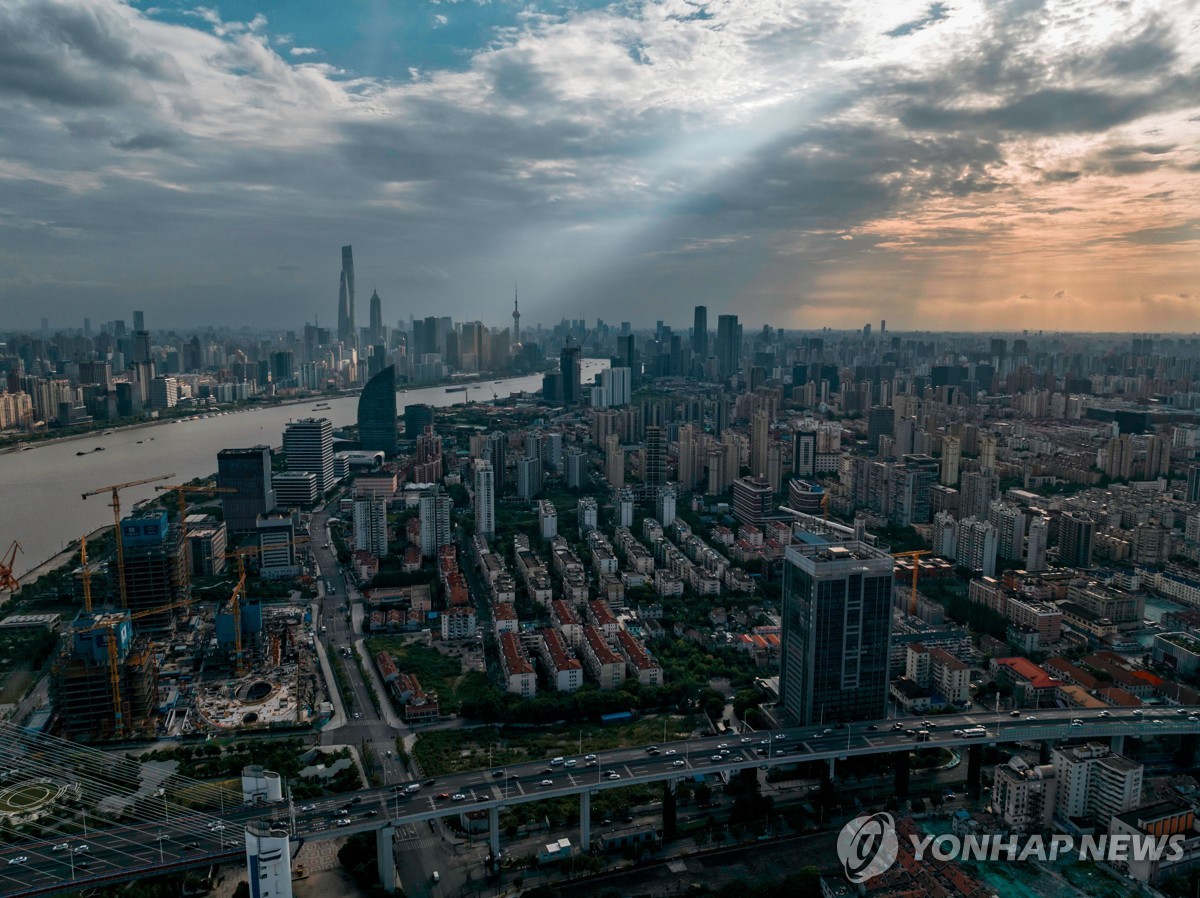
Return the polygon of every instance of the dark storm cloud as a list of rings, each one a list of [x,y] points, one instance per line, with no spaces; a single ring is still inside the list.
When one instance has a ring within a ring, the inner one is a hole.
[[[0,5],[0,91],[38,101],[47,101],[68,106],[113,106],[132,98],[135,79],[180,80],[183,75],[169,55],[138,46],[126,21],[115,12],[93,5],[64,2],[15,2]]]

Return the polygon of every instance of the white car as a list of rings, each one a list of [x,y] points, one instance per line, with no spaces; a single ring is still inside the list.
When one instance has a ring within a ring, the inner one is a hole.
[[[663,753],[667,756],[671,756],[676,754],[676,750],[672,749],[668,749]]]
[[[742,737],[739,741],[744,744],[746,743],[750,743],[752,741],[750,737]]]
[[[60,843],[53,846],[52,851],[57,852],[66,850],[70,847],[68,843]]]
[[[352,823],[349,818],[344,817],[337,820],[335,824],[339,827],[343,827],[348,826]]]
[[[677,759],[672,762],[672,766],[677,767],[682,767],[686,766],[686,762],[682,759]]]
[[[464,801],[466,796],[462,793],[456,793],[452,795],[452,800],[457,802],[458,801]]]
[[[85,853],[91,850],[88,844],[79,844],[74,850],[75,853]]]
[[[539,786],[544,787],[548,787],[553,785],[553,781],[548,779],[540,781]]]
[[[715,754],[711,756],[710,760],[717,762],[724,760],[721,754]]]
[[[608,777],[609,781],[616,780],[620,780],[622,776],[618,773],[611,773]]]
[[[209,825],[209,831],[218,832],[223,830],[226,828],[224,824],[219,822],[215,822]]]
[[[23,864],[28,862],[28,856],[21,855],[12,858],[8,860],[8,865],[16,865]]]
[[[590,753],[585,756],[585,761],[589,761],[589,762],[598,760],[595,754]]]

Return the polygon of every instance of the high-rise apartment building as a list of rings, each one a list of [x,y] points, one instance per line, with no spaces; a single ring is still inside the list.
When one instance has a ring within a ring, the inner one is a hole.
[[[643,473],[643,480],[647,487],[658,488],[666,483],[666,471],[667,449],[666,436],[664,428],[658,425],[652,425],[645,428],[645,469]]]
[[[604,395],[604,405],[610,407],[621,407],[629,404],[631,396],[631,372],[629,368],[623,367],[611,367],[601,371],[600,376],[601,380],[600,385]]]
[[[605,474],[611,488],[620,490],[624,485],[625,480],[624,473],[624,452],[622,448],[619,435],[611,432],[605,439]]]
[[[1051,756],[1057,779],[1055,816],[1063,820],[1090,821],[1106,832],[1112,816],[1132,809],[1140,804],[1143,781],[1143,766],[1112,751],[1106,744],[1089,743],[1084,745],[1054,747]]]
[[[439,548],[451,542],[451,498],[439,489],[431,489],[421,495],[419,502],[420,538],[422,555],[427,558],[436,557]]]
[[[247,448],[222,449],[218,454],[217,485],[224,489],[232,489],[236,492],[219,494],[227,531],[232,537],[254,532],[257,517],[275,508],[277,503],[275,492],[272,485],[271,452],[268,446],[263,445]]]
[[[772,508],[773,491],[770,482],[763,477],[747,476],[733,481],[733,515],[740,523],[758,525],[763,523],[771,512]]]
[[[942,441],[942,453],[940,475],[940,481],[942,485],[953,487],[957,485],[959,478],[959,472],[961,453],[961,447],[960,440],[956,437],[945,437]]]
[[[387,520],[387,500],[381,497],[377,498],[373,495],[365,495],[354,498],[353,519],[356,551],[365,551],[378,558],[387,554],[388,547]]]
[[[384,368],[368,381],[360,394],[357,409],[357,419],[360,445],[363,450],[384,452],[389,458],[397,453],[397,402],[395,380],[395,365]]]
[[[751,420],[751,475],[758,477],[767,477],[769,433],[769,413],[764,409],[755,413]]]
[[[283,437],[283,450],[286,456],[288,471],[309,471],[317,477],[319,491],[322,495],[332,487],[334,481],[332,439],[332,424],[328,418],[305,418],[287,423]]]
[[[526,455],[518,459],[516,466],[516,487],[518,497],[525,500],[532,500],[542,489],[542,474],[543,470],[541,457]]]
[[[1030,522],[1026,543],[1025,570],[1031,573],[1036,573],[1045,570],[1047,566],[1046,560],[1049,528],[1049,520],[1040,514],[1034,514]]]
[[[786,713],[800,725],[880,719],[886,716],[891,645],[892,597],[894,560],[883,551],[856,540],[836,544],[794,545],[787,547],[784,559],[783,617],[780,698]]]
[[[997,550],[1000,558],[1008,560],[1019,560],[1023,554],[1026,517],[1018,506],[996,500],[989,505],[988,519],[997,531]]]
[[[797,431],[793,436],[793,448],[792,471],[793,475],[799,477],[813,477],[816,473],[816,431]]]
[[[475,532],[489,539],[495,536],[495,484],[494,471],[489,461],[481,459],[475,462],[474,497]]]
[[[1091,567],[1095,524],[1082,513],[1065,512],[1059,520],[1059,563],[1065,566],[1086,568]]]

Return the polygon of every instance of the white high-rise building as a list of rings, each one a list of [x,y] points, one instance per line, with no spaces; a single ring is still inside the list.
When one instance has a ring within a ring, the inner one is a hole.
[[[1049,520],[1041,515],[1035,515],[1030,522],[1026,544],[1025,563],[1025,569],[1030,572],[1039,572],[1046,569],[1046,559],[1049,525]]]
[[[377,498],[373,495],[360,496],[354,500],[353,517],[356,550],[368,552],[377,559],[387,554],[388,543],[387,534],[387,501],[383,498]]]
[[[1143,780],[1143,766],[1118,754],[1114,754],[1108,746],[1100,743],[1089,743],[1084,745],[1057,747],[1052,750],[1052,762],[1056,771],[1057,785],[1055,816],[1061,819],[1083,819],[1094,821],[1100,831],[1106,831],[1113,816],[1136,807],[1140,804]]]
[[[312,472],[317,478],[319,491],[322,495],[332,487],[334,481],[332,424],[328,418],[308,418],[289,422],[283,435],[283,450],[286,456],[288,470]]]
[[[972,516],[959,521],[956,530],[957,560],[963,565],[988,577],[994,576],[996,568],[997,536],[995,527],[987,521],[980,521]]]
[[[542,465],[540,457],[524,456],[517,461],[517,493],[519,498],[526,500],[532,500],[542,489]]]
[[[629,405],[631,394],[631,369],[626,367],[617,367],[602,370],[600,376],[600,385],[604,392],[605,404],[610,407]]]
[[[670,526],[677,515],[676,494],[673,487],[668,486],[660,489],[657,498],[657,505],[658,519],[664,527]]]
[[[451,501],[449,496],[439,490],[429,490],[420,497],[419,509],[421,550],[424,557],[430,558],[435,557],[439,548],[451,542]]]
[[[253,822],[247,825],[245,832],[245,846],[248,870],[253,871],[249,878],[249,898],[292,898],[291,844],[288,831],[282,827],[273,829],[266,823]]]
[[[625,527],[632,527],[634,518],[634,511],[635,499],[632,490],[626,489],[621,489],[618,493],[617,503],[618,521],[618,526]]]
[[[989,504],[988,520],[997,529],[997,550],[1000,557],[1009,560],[1021,559],[1024,546],[1025,514],[1015,505],[997,500]]]
[[[583,497],[577,501],[577,516],[580,533],[584,534],[598,528],[598,506],[596,500],[591,497]]]
[[[956,437],[945,437],[942,441],[942,455],[940,471],[940,481],[942,485],[953,487],[957,485],[959,477],[960,455],[960,440]]]
[[[475,467],[474,494],[474,504],[475,526],[476,532],[489,539],[495,535],[495,494],[494,473],[491,463],[483,460],[478,460]]]
[[[582,488],[586,480],[586,469],[587,455],[583,450],[577,447],[571,447],[565,451],[565,480],[567,488]]]

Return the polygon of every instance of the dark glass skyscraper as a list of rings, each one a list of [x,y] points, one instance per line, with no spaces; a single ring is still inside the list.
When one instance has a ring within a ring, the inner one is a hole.
[[[405,406],[404,412],[405,432],[405,440],[414,441],[424,432],[425,427],[434,424],[434,410],[432,406],[425,404],[413,404]]]
[[[567,346],[560,353],[560,388],[564,404],[573,405],[580,403],[582,390],[581,381],[581,365],[580,360],[581,350],[579,346]]]
[[[718,319],[716,351],[721,379],[729,378],[741,369],[741,329],[737,315],[721,315]]]
[[[801,725],[880,719],[886,716],[889,677],[894,559],[882,551],[859,541],[790,546],[785,553],[780,701],[789,717]]]
[[[255,532],[257,517],[276,507],[276,498],[272,483],[271,452],[269,446],[261,445],[248,448],[223,449],[218,454],[218,487],[234,489],[238,492],[221,494],[221,502],[227,530],[230,536]]]
[[[355,291],[352,246],[348,245],[342,247],[342,267],[340,277],[338,319],[338,338],[345,345],[352,345],[355,341],[356,334],[355,313]]]
[[[694,311],[694,320],[692,340],[692,348],[696,362],[702,365],[708,355],[708,338],[707,307],[699,304]]]
[[[383,339],[383,325],[382,318],[381,299],[376,291],[373,291],[369,301],[369,336],[371,344],[380,343]]]
[[[362,449],[370,451],[382,451],[389,457],[395,456],[397,449],[397,404],[395,380],[395,365],[384,368],[369,380],[360,394],[357,412],[359,442]]]

